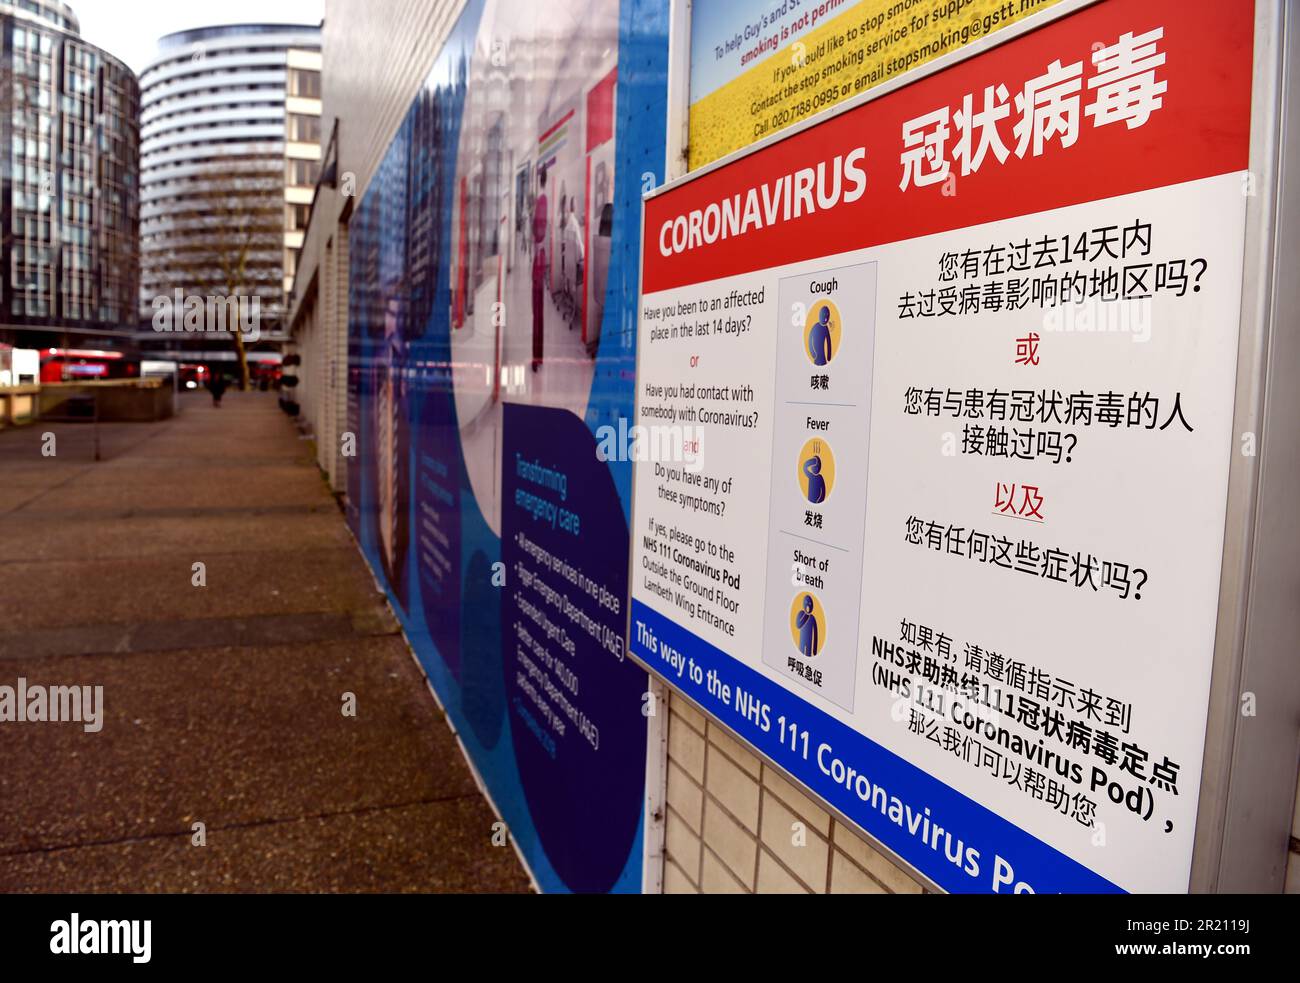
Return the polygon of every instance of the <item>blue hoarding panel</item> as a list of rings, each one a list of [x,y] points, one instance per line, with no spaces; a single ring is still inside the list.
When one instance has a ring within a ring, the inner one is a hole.
[[[519,0],[477,1],[464,9],[350,219],[349,424],[359,443],[348,473],[348,518],[364,554],[387,590],[409,640],[535,880],[543,891],[639,891],[643,880],[646,674],[623,654],[631,464],[596,455],[598,430],[632,414],[641,190],[662,180],[667,43],[667,2],[571,0],[541,6]]]

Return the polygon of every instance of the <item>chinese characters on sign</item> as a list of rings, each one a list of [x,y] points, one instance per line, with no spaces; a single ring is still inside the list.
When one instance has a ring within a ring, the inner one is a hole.
[[[975,109],[975,94],[965,93],[957,110],[944,106],[904,123],[900,188],[929,186],[946,181],[956,163],[963,177],[978,172],[989,153],[1001,164],[1011,155],[1040,157],[1053,140],[1062,149],[1071,147],[1079,140],[1082,115],[1096,128],[1122,121],[1129,130],[1144,125],[1161,106],[1168,82],[1157,78],[1156,69],[1165,64],[1165,54],[1156,49],[1164,30],[1158,27],[1137,37],[1128,31],[1113,45],[1096,50],[1091,56],[1092,74],[1087,80],[1088,100],[1085,105],[1084,67],[1082,60],[1066,65],[1054,60],[1042,75],[1025,81],[1013,100],[1016,118],[1008,141],[1000,125],[1012,117],[1010,94],[1005,84],[990,84],[983,89],[979,109]]]

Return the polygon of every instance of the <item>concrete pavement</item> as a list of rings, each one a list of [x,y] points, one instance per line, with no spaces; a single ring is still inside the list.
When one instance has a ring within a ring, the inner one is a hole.
[[[512,849],[491,845],[493,813],[483,800],[312,460],[311,449],[266,393],[228,393],[219,411],[202,395],[186,396],[180,416],[158,424],[101,424],[102,461],[93,462],[90,424],[43,424],[0,433],[0,684],[103,686],[103,730],[88,732],[77,722],[0,721],[0,891],[522,891],[529,883]],[[55,457],[41,456],[42,434],[55,433]],[[340,712],[345,691],[356,696],[356,717]],[[193,585],[195,562],[205,564],[206,586]],[[203,823],[207,845],[194,845],[196,823]]]

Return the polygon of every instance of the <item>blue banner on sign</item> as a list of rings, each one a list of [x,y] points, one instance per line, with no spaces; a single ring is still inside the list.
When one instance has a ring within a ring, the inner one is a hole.
[[[639,601],[632,600],[629,651],[799,781],[942,888],[953,893],[1123,893],[1119,887],[768,679]]]

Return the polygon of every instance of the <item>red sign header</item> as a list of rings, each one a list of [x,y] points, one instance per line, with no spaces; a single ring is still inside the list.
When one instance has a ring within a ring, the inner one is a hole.
[[[725,165],[645,203],[643,290],[648,293],[866,247],[1237,171],[1248,165],[1254,3],[1211,0],[1111,0],[1088,7]]]

